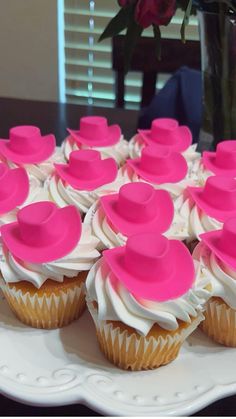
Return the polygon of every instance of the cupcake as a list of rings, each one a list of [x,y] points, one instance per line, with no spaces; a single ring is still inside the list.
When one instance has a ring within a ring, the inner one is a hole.
[[[187,162],[189,169],[189,175],[192,175],[193,171],[192,170],[194,162],[199,161],[200,159],[200,153],[196,151],[197,143],[192,145],[192,135],[190,129],[186,126],[180,126],[177,120],[170,118],[157,118],[152,121],[151,129],[147,130],[143,130],[139,129],[137,134],[130,140],[129,145],[129,150],[131,158],[134,159],[140,157],[142,149],[147,145],[159,145],[165,147],[165,146],[169,147],[174,151],[180,152],[185,158]]]
[[[53,162],[63,162],[65,161],[59,147],[58,149],[56,146],[56,141],[54,135],[50,134],[45,136],[41,135],[40,129],[34,126],[18,126],[10,129],[9,139],[5,140],[0,140],[0,154],[3,161],[13,168],[21,166],[25,168],[30,178],[35,178],[40,182],[41,186],[46,179],[54,170]]]
[[[184,157],[178,152],[171,151],[171,148],[155,146],[146,146],[142,151],[141,157],[136,159],[128,159],[125,165],[120,170],[121,174],[129,178],[130,182],[135,182],[139,181],[149,183],[156,189],[162,189],[169,192],[174,200],[179,196],[188,185],[193,185],[195,184],[186,178],[188,168]]]
[[[36,200],[40,200],[44,199],[47,195],[39,185],[36,179],[31,178],[31,181],[30,181],[26,171],[23,167],[19,167],[14,169],[10,169],[5,163],[0,163],[0,225],[6,224],[15,220],[18,211],[21,207],[33,202]]]
[[[201,235],[201,241],[195,249],[193,255],[194,258],[198,264],[201,277],[211,279],[212,295],[206,306],[205,319],[201,325],[202,330],[215,341],[226,346],[236,347],[236,217],[227,220],[224,224],[222,229],[205,233]]]
[[[189,212],[188,220],[189,236],[187,242],[191,249],[192,250],[199,241],[202,234],[209,231],[221,229],[225,221],[229,218],[236,216],[236,179],[218,175],[209,177],[203,187],[188,187],[185,193],[187,197],[183,205],[185,205],[185,212]]]
[[[128,178],[118,173],[117,164],[113,158],[102,159],[100,152],[93,150],[79,150],[71,152],[68,164],[55,164],[55,174],[46,182],[45,186],[49,193],[49,198],[56,203],[59,207],[63,207],[69,204],[75,205],[81,214],[85,214],[90,208],[101,196],[113,193],[118,190],[122,184],[128,182]]]
[[[74,130],[68,129],[69,134],[64,141],[62,145],[62,149],[67,160],[69,160],[69,156],[71,151],[79,149],[89,149],[98,150],[101,154],[103,158],[110,157],[114,158],[118,165],[122,165],[129,155],[128,147],[128,143],[124,138],[118,125],[112,125],[108,126],[107,119],[103,117],[95,116],[87,116],[80,119],[80,125],[78,130]]]
[[[110,362],[124,369],[139,370],[152,369],[171,362],[176,358],[183,343],[186,339],[197,327],[204,317],[202,313],[204,309],[204,305],[210,294],[206,287],[209,281],[196,281],[193,261],[189,252],[184,244],[176,240],[169,240],[157,233],[141,233],[128,238],[126,245],[112,249],[103,251],[103,256],[90,271],[85,284],[87,305],[95,324],[98,339],[101,350]]]
[[[92,236],[89,226],[82,226],[80,215],[74,205],[59,209],[53,202],[45,201],[26,206],[17,212],[17,221],[1,227],[2,242],[0,264],[1,276],[0,281],[2,290],[10,307],[17,318],[27,325],[37,328],[50,329],[65,326],[80,316],[85,307],[85,300],[83,287],[88,271],[100,255],[96,249],[97,239]]]
[[[236,140],[226,140],[217,144],[216,151],[203,151],[202,157],[198,168],[198,172],[199,184],[203,185],[208,177],[214,175],[219,175],[232,178],[236,177]]]
[[[168,192],[160,190],[156,190],[149,184],[138,182],[134,182],[122,186],[118,193],[104,196],[100,199],[95,209],[87,213],[84,222],[91,225],[93,234],[100,240],[100,244],[99,249],[112,248],[126,244],[127,237],[136,233],[151,232],[164,233],[170,226],[173,218],[174,210],[172,201]]]

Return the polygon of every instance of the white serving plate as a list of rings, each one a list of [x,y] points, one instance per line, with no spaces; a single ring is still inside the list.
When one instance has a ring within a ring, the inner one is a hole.
[[[17,401],[32,405],[43,406],[57,406],[76,403],[85,404],[93,409],[106,415],[147,416],[175,416],[192,414],[219,398],[236,393],[236,349],[227,348],[213,343],[199,331],[195,332],[184,345],[177,360],[170,364],[153,371],[137,372],[127,372],[119,369],[110,364],[103,356],[99,350],[92,321],[88,312],[84,313],[81,319],[69,326],[62,329],[51,331],[45,331],[28,328],[15,319],[3,297],[0,295],[0,392],[5,395]]]

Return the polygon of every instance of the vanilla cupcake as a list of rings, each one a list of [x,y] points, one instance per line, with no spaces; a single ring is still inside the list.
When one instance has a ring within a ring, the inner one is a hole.
[[[141,152],[144,147],[148,145],[157,145],[165,147],[165,146],[170,147],[173,151],[182,153],[188,164],[188,177],[195,177],[195,172],[193,168],[195,162],[199,162],[201,156],[199,152],[196,151],[197,143],[192,145],[192,135],[190,129],[186,126],[179,126],[178,121],[171,118],[157,118],[152,121],[151,129],[147,130],[143,130],[139,129],[137,134],[129,141],[129,150],[131,158],[133,159],[141,157]]]
[[[194,250],[193,257],[198,265],[201,278],[207,278],[211,281],[212,295],[207,304],[205,315],[205,319],[201,325],[202,330],[215,341],[226,346],[236,347],[236,217],[227,220],[224,224],[222,229],[202,234],[201,241]]]
[[[203,185],[208,177],[214,175],[218,175],[232,178],[236,178],[236,140],[225,140],[217,144],[216,151],[203,151],[199,166],[197,169],[197,174],[200,184]]]
[[[22,322],[32,327],[50,329],[65,326],[80,316],[85,307],[85,303],[83,287],[88,271],[100,255],[96,249],[97,239],[92,236],[89,226],[82,226],[79,213],[74,206],[68,206],[59,210],[54,203],[47,201],[27,205],[17,213],[17,221],[1,227],[2,242],[0,263],[1,277],[1,288],[12,311]]]
[[[170,196],[167,191],[155,190],[151,185],[141,182],[137,182],[124,185],[120,188],[119,192],[111,195],[103,196],[96,205],[96,208],[92,207],[86,216],[84,222],[91,225],[93,234],[99,239],[100,243],[99,249],[112,248],[126,244],[127,237],[134,234],[146,232],[164,233],[171,225],[174,213],[174,207]]]
[[[46,182],[45,186],[49,194],[49,198],[56,203],[59,207],[63,207],[69,204],[73,204],[77,207],[81,214],[85,214],[90,208],[101,196],[113,193],[119,190],[120,186],[129,181],[127,176],[118,173],[117,164],[113,158],[101,159],[101,154],[95,150],[79,150],[71,152],[68,164],[55,164],[55,174]]]
[[[209,231],[221,229],[225,221],[229,218],[236,216],[236,179],[218,175],[209,177],[203,187],[188,187],[185,193],[186,199],[183,203],[185,213],[189,212],[188,219],[189,236],[187,239],[187,243],[190,247],[191,251],[199,241],[201,234]]]
[[[63,142],[62,147],[65,157],[68,161],[71,152],[78,149],[89,149],[98,150],[101,154],[103,158],[111,157],[115,159],[118,165],[122,165],[129,156],[128,143],[124,138],[121,132],[119,125],[114,125],[108,126],[107,119],[103,117],[95,116],[87,116],[80,119],[80,125],[78,130],[74,130],[68,129],[69,134]]]
[[[86,301],[95,324],[97,335],[101,350],[108,359],[120,368],[135,370],[153,369],[170,362],[176,358],[183,343],[186,339],[197,327],[204,317],[202,313],[206,302],[210,295],[207,289],[209,280],[196,281],[193,261],[189,252],[184,244],[176,240],[170,240],[156,233],[141,233],[128,238],[126,246],[119,247],[104,251],[103,256],[90,271],[86,281]]]
[[[25,168],[30,178],[35,178],[40,182],[41,187],[48,176],[51,175],[54,170],[53,162],[64,162],[65,160],[59,147],[56,147],[56,141],[54,135],[50,134],[45,136],[41,135],[40,129],[34,126],[18,126],[10,129],[9,138],[8,140],[0,140],[0,154],[3,161],[9,165],[9,167],[14,168],[19,166]]]
[[[120,170],[123,176],[129,177],[130,182],[135,182],[139,181],[149,183],[156,189],[162,189],[169,192],[174,200],[181,194],[188,185],[194,186],[195,185],[193,181],[186,177],[188,169],[186,161],[181,153],[172,151],[171,148],[166,147],[152,146],[150,145],[143,148],[141,157],[136,159],[128,159],[125,165]]]

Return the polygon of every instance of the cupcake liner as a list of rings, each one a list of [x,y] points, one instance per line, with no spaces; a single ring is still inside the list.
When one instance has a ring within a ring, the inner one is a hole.
[[[215,341],[226,346],[232,347],[236,347],[236,310],[231,308],[222,300],[218,298],[212,297],[208,302],[206,306],[205,316],[205,320],[201,323],[201,328],[205,334],[206,334]]]
[[[28,292],[23,293],[20,289],[17,289],[13,286],[9,287],[2,279],[0,283],[1,288],[8,303],[13,312],[19,320],[28,325],[35,328],[50,329],[59,328],[67,325],[80,317],[86,306],[84,292],[83,288],[84,284],[82,283],[73,287],[66,291],[58,290],[56,295],[54,292],[50,296],[45,294],[38,296],[36,292],[33,296]]]
[[[128,330],[124,330],[114,324],[113,322],[99,321],[96,310],[91,302],[87,299],[88,308],[93,318],[96,328],[98,340],[101,350],[109,361],[123,369],[130,369],[134,371],[153,369],[169,363],[177,357],[182,344],[186,339],[197,327],[204,318],[201,312],[188,326],[180,328],[173,334],[164,334],[157,337],[152,336],[148,337],[142,336],[135,333],[130,334]]]

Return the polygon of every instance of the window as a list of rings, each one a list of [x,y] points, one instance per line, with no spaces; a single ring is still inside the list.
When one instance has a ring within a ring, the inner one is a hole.
[[[70,103],[112,107],[115,102],[114,84],[115,78],[112,68],[111,57],[111,40],[109,39],[99,43],[96,41],[108,22],[115,14],[119,7],[116,0],[64,0],[64,14],[65,54],[63,54],[65,60],[65,64],[64,80],[60,80],[64,86],[66,101]],[[142,82],[140,73],[129,72],[126,78],[126,82],[125,107],[135,109],[139,108],[141,87]],[[181,15],[179,12],[172,20],[171,25],[162,29],[162,36],[168,38],[180,38],[180,31]],[[187,39],[198,39],[197,18],[191,18],[187,34]],[[157,88],[161,88],[167,79],[168,75],[159,75],[158,82]],[[143,35],[152,36],[151,30],[146,30]]]

